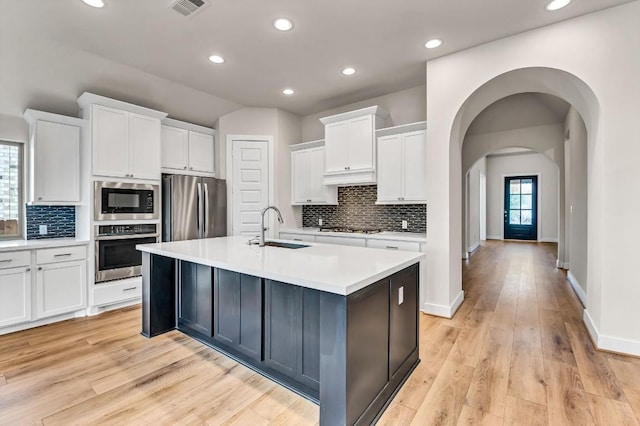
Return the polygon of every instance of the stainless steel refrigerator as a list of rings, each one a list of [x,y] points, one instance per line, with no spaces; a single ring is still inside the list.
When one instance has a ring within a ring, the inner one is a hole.
[[[163,175],[162,180],[163,229],[162,236],[162,241],[175,241],[218,237],[227,235],[227,224],[226,181],[220,179],[180,175]]]

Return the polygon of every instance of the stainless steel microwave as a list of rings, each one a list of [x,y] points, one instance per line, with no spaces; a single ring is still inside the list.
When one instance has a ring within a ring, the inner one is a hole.
[[[134,183],[114,182],[96,181],[94,194],[95,200],[94,218],[98,221],[105,220],[151,220],[159,218],[159,185]]]

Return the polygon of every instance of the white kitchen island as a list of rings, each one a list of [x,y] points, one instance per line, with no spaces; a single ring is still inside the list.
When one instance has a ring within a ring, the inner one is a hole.
[[[151,337],[176,328],[319,404],[321,425],[370,424],[379,416],[418,362],[418,264],[425,256],[420,253],[310,243],[301,248],[263,247],[248,245],[245,237],[218,238],[153,244],[137,246],[143,253],[143,335]]]

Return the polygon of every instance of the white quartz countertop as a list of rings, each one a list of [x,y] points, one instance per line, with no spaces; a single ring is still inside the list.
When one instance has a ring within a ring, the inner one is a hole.
[[[372,234],[354,233],[340,232],[320,231],[319,228],[311,227],[305,227],[301,228],[281,228],[278,232],[297,234],[320,235],[358,238],[384,240],[408,241],[413,242],[426,243],[426,233],[394,232],[385,231]]]
[[[341,295],[349,295],[387,276],[399,271],[424,259],[424,253],[334,245],[332,244],[304,243],[310,247],[291,249],[275,247],[261,247],[247,244],[248,237],[221,237],[217,238],[140,245],[136,248],[141,251],[274,280]]]
[[[0,241],[0,252],[48,248],[83,245],[87,245],[89,242],[88,240],[73,238],[51,238],[49,239],[23,240],[12,240]]]

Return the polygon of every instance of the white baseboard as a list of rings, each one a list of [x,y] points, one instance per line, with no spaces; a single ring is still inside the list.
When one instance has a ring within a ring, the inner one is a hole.
[[[432,304],[427,302],[424,303],[422,311],[428,314],[448,318],[452,318],[464,300],[464,291],[460,291],[460,292],[453,302],[449,306],[445,305]]]
[[[78,311],[55,316],[34,321],[27,322],[7,327],[0,329],[0,335],[2,335],[24,330],[63,321],[70,319],[77,318],[85,316],[85,310]]]
[[[486,238],[488,240],[502,240],[503,238],[502,236],[494,235],[487,235]]]
[[[640,342],[632,340],[604,335],[600,334],[588,311],[585,308],[583,316],[583,321],[593,341],[598,349],[608,351],[636,356],[640,356]]]
[[[587,305],[587,298],[585,293],[582,287],[570,270],[567,273],[567,279],[585,309]]]
[[[566,270],[570,269],[570,263],[568,262],[561,262],[558,258],[556,262],[556,267],[560,269],[564,269]]]
[[[470,253],[472,253],[480,247],[480,243],[479,241],[475,243],[475,244],[468,248],[467,252]]]
[[[108,305],[102,306],[93,306],[87,309],[87,316],[94,316],[106,312],[123,308],[137,304],[141,304],[141,298],[140,297],[132,299],[126,301]]]
[[[558,243],[558,238],[540,238],[538,241],[540,242],[551,243]]]

